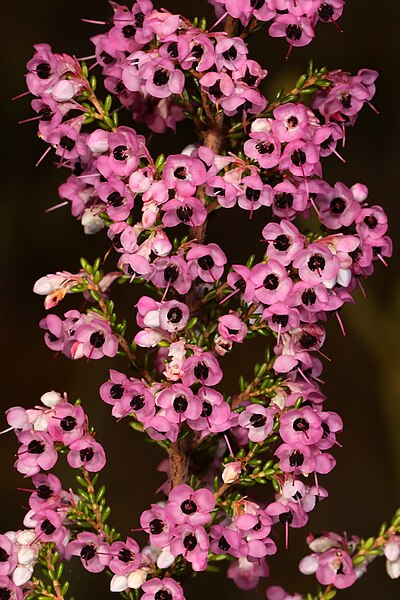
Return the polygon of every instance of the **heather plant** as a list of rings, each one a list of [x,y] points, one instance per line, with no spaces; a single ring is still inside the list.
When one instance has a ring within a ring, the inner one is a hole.
[[[362,184],[327,183],[321,167],[326,157],[343,161],[346,136],[365,104],[372,108],[377,72],[362,68],[356,75],[310,64],[290,91],[281,90],[267,98],[259,89],[268,72],[248,55],[249,35],[286,37],[289,57],[294,48],[308,44],[323,24],[339,29],[344,0],[212,0],[217,15],[214,24],[154,9],[150,0],[137,0],[129,8],[110,1],[112,14],[107,22],[83,19],[101,29],[92,39],[94,55],[83,58],[56,53],[46,44],[37,44],[25,78],[32,102],[39,137],[48,145],[38,164],[51,155],[69,175],[59,188],[60,204],[54,207],[68,206],[87,234],[106,235],[110,251],[95,260],[82,258],[74,274],[63,270],[38,279],[33,290],[43,296],[47,314],[40,323],[48,349],[71,360],[126,359],[125,373],[112,368],[99,390],[100,399],[109,405],[112,416],[159,446],[166,456],[160,466],[167,479],[137,524],[126,515],[126,532],[144,531],[149,541],[144,547],[109,524],[111,512],[100,477],[107,455],[79,400],[71,401],[66,392],[47,391],[33,408],[13,407],[6,412],[8,431],[14,431],[19,444],[14,467],[29,480],[29,507],[20,530],[0,534],[0,600],[69,600],[65,561],[79,561],[89,573],[108,571],[111,591],[129,600],[183,600],[190,597],[193,578],[203,571],[223,571],[240,589],[251,590],[269,575],[268,556],[288,552],[290,528],[303,528],[316,504],[329,495],[320,480],[336,466],[333,449],[344,426],[339,415],[326,409],[321,376],[324,364],[330,360],[323,352],[326,320],[335,320],[345,336],[340,308],[364,291],[362,280],[372,275],[377,261],[385,264],[392,251],[384,209],[370,202],[368,189]],[[339,590],[352,586],[377,556],[385,556],[389,577],[400,577],[400,510],[369,539],[327,531],[306,537],[310,551],[298,568],[318,581],[309,594],[292,594],[277,586],[267,586],[267,600],[331,600]],[[257,210],[263,214],[265,227],[240,242],[249,258],[244,264],[231,264],[218,240],[207,237],[207,221],[212,214],[223,223],[223,212],[238,205],[250,221]],[[260,335],[264,338],[265,353],[255,357],[253,378],[240,375],[235,394],[228,394],[223,372],[225,356]],[[169,155],[152,156],[148,148],[152,135],[163,133],[185,119],[192,123],[194,143]],[[133,323],[121,318],[113,298],[115,285],[140,290]],[[62,454],[76,474],[77,489],[69,488],[52,472]],[[68,293],[77,296],[77,309],[52,312]]]

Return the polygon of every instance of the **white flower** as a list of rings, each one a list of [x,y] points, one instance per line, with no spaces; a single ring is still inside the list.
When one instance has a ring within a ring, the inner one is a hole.
[[[17,566],[14,571],[12,575],[12,579],[15,585],[19,586],[23,586],[24,584],[28,582],[32,575],[33,571],[33,567],[27,566]]]
[[[59,393],[53,390],[43,394],[40,399],[42,403],[46,406],[50,408],[54,408],[57,404],[63,400],[63,396]]]
[[[388,574],[392,579],[396,579],[400,577],[400,559],[396,561],[389,561],[389,559],[386,563],[386,569]]]
[[[224,483],[229,484],[233,483],[238,479],[242,469],[240,461],[232,461],[234,462],[227,463],[222,474],[222,479]]]
[[[311,555],[305,557],[300,561],[299,565],[299,569],[301,573],[308,575],[313,574],[317,571],[318,567],[318,561],[316,557]]]
[[[146,580],[147,579],[147,575],[150,570],[150,569],[146,567],[142,567],[142,568],[136,570],[129,574],[128,579],[128,584],[129,588],[134,589],[139,589]]]
[[[175,559],[175,557],[171,554],[169,546],[165,546],[162,550],[159,556],[158,555],[157,564],[158,568],[163,569],[170,567],[173,563]]]
[[[110,591],[115,592],[122,592],[128,589],[128,579],[127,577],[123,575],[119,575],[115,574],[112,578],[110,584]]]
[[[81,222],[84,228],[84,232],[89,235],[94,234],[101,230],[104,226],[104,221],[90,209],[86,209],[81,219]]]

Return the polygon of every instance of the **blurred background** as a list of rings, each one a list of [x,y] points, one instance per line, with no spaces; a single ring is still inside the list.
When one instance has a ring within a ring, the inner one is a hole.
[[[375,533],[383,520],[388,519],[400,503],[400,273],[398,265],[400,206],[398,195],[398,91],[398,16],[394,2],[381,13],[375,1],[349,0],[340,23],[345,32],[340,34],[333,25],[319,25],[317,39],[304,49],[294,49],[289,61],[285,61],[286,41],[271,39],[262,30],[250,41],[252,56],[270,71],[263,88],[267,97],[282,85],[291,88],[312,56],[316,65],[356,72],[361,66],[379,70],[378,90],[374,103],[381,115],[365,107],[354,129],[350,130],[344,154],[348,162],[344,165],[333,157],[324,161],[325,178],[332,183],[339,180],[348,185],[361,181],[370,188],[370,204],[382,203],[389,216],[396,251],[388,269],[377,262],[375,276],[365,283],[369,300],[356,293],[356,306],[347,306],[342,313],[348,337],[343,337],[335,320],[329,321],[325,352],[334,360],[325,367],[327,407],[340,413],[344,419],[343,448],[336,448],[337,468],[321,482],[332,495],[315,509],[305,530],[291,530],[289,552],[284,552],[282,539],[278,540],[279,555],[270,560],[271,572],[269,584],[279,584],[292,591],[313,591],[314,580],[298,574],[297,563],[307,552],[305,536],[308,531],[317,532],[327,529],[367,536]],[[64,269],[76,272],[82,255],[92,262],[108,248],[100,236],[87,237],[65,208],[45,215],[45,209],[57,203],[57,186],[67,175],[45,161],[37,169],[33,166],[46,147],[35,135],[35,124],[17,125],[17,121],[32,116],[28,97],[11,103],[10,97],[24,91],[25,62],[32,56],[32,43],[49,42],[55,51],[81,56],[91,54],[90,37],[103,29],[80,22],[81,17],[103,20],[111,14],[107,1],[55,0],[34,0],[22,3],[10,2],[3,10],[0,60],[2,77],[2,147],[1,278],[2,352],[3,378],[0,409],[15,405],[32,406],[48,389],[67,391],[71,400],[80,397],[108,454],[108,464],[102,475],[113,511],[110,520],[125,536],[137,525],[140,513],[153,501],[153,492],[164,479],[154,470],[163,457],[161,449],[149,444],[123,422],[117,424],[97,395],[99,386],[107,377],[109,361],[70,362],[62,356],[55,360],[45,345],[37,322],[44,316],[43,299],[32,294],[33,283],[42,275]],[[244,259],[258,245],[259,233],[266,217],[259,210],[251,225],[243,215],[234,210],[221,212],[208,229],[208,241],[219,241],[226,251],[230,262]],[[12,468],[17,445],[12,433],[0,437],[1,482],[0,505],[0,531],[20,528],[27,500],[25,494],[15,490],[25,482]],[[380,598],[394,600],[399,597],[399,584],[387,578],[383,560],[378,560],[369,568],[369,574],[348,591],[337,595],[349,600]],[[228,597],[232,600],[263,597],[265,591],[242,593],[222,576],[204,574],[187,587],[187,600]],[[85,573],[73,560],[73,590],[77,600],[95,597],[99,600],[112,598],[105,575],[96,576]],[[252,365],[262,354],[261,344],[254,343],[247,352],[236,350],[227,362],[226,388],[234,392],[239,368],[249,375]],[[181,123],[176,134],[153,139],[151,147],[154,157],[160,152],[177,152],[192,139],[190,127]],[[205,15],[213,22],[212,10],[206,2],[163,1],[154,4],[191,17]],[[121,315],[132,319],[134,300],[129,289],[120,291]],[[72,297],[61,306],[61,312],[79,304],[79,299]],[[73,474],[66,470],[64,482],[73,485]],[[2,416],[0,428],[7,426]]]

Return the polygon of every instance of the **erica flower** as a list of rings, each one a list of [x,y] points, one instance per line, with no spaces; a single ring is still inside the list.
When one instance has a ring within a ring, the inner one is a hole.
[[[170,578],[158,579],[160,578],[152,578],[151,580],[144,583],[140,588],[146,593],[141,597],[145,600],[185,600],[181,586],[174,580]]]
[[[202,525],[208,523],[210,519],[210,511],[214,508],[215,502],[213,494],[208,490],[203,488],[195,491],[189,486],[185,484],[177,485],[170,493],[166,509],[166,513],[173,522],[177,524],[185,523],[189,523],[193,525]]]
[[[73,556],[79,556],[85,569],[93,573],[98,573],[104,570],[105,567],[109,565],[110,559],[110,547],[105,543],[101,537],[89,532],[82,532],[77,535],[77,539],[69,543],[66,548],[66,557],[68,561]]]

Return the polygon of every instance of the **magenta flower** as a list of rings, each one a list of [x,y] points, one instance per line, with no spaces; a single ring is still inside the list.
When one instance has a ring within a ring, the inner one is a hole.
[[[271,434],[274,422],[274,416],[272,410],[260,405],[254,405],[246,406],[245,412],[240,413],[238,421],[240,426],[248,430],[249,439],[254,442],[262,442]]]
[[[210,283],[218,280],[222,276],[227,259],[225,255],[218,245],[213,243],[207,245],[197,244],[192,247],[187,254],[187,260],[189,264],[189,269],[190,275],[194,278],[197,276],[204,281]]]
[[[288,275],[286,268],[278,261],[270,259],[267,264],[263,263],[258,264],[251,270],[251,280],[255,287],[255,295],[257,299],[265,304],[272,304],[276,302],[283,302],[287,297],[293,285],[292,281]]]
[[[53,440],[68,446],[75,440],[81,438],[83,434],[86,417],[82,407],[79,405],[75,407],[69,403],[65,402],[60,402],[55,408],[52,416],[48,424],[48,432],[51,436]]]
[[[242,590],[248,590],[255,589],[259,583],[260,577],[267,577],[269,574],[269,568],[265,559],[259,559],[256,561],[250,561],[245,557],[241,557],[236,561],[229,564],[227,575],[228,578],[233,580],[237,587]]]
[[[141,599],[146,600],[185,600],[181,586],[174,580],[166,577],[162,580],[158,578],[153,578],[149,581],[146,581],[140,588],[145,592]]]
[[[206,170],[204,164],[198,159],[181,154],[177,155],[171,155],[168,157],[163,170],[163,179],[168,189],[174,189],[179,194],[183,196],[191,196],[196,193],[197,186],[202,185],[206,180]]]
[[[323,430],[320,415],[307,406],[299,410],[291,410],[280,416],[280,424],[281,422],[279,433],[285,443],[295,445],[298,443],[308,445],[314,444],[320,440],[323,434]]]
[[[0,581],[4,577],[12,574],[18,562],[16,550],[12,542],[6,535],[0,534]]]
[[[202,405],[202,409],[199,417],[194,420],[188,417],[188,423],[191,428],[196,431],[200,431],[202,437],[211,433],[217,433],[228,430],[231,426],[230,421],[231,410],[229,404],[224,400],[223,395],[211,388],[204,387],[199,390],[197,395]]]
[[[229,313],[231,314],[224,315],[218,318],[218,331],[222,337],[228,340],[238,343],[242,343],[247,333],[248,329],[241,319],[234,313]]]
[[[70,466],[74,468],[84,467],[91,472],[98,472],[104,467],[106,460],[104,449],[99,443],[95,441],[91,435],[87,434],[83,438],[76,440],[70,444],[69,449],[70,450],[67,456],[67,460]]]
[[[164,508],[156,504],[152,504],[150,509],[143,512],[140,518],[140,523],[144,530],[148,533],[151,543],[160,548],[166,547],[172,539],[175,526],[173,519],[169,517]]]
[[[107,565],[114,574],[123,575],[128,574],[140,566],[141,562],[141,557],[139,545],[132,538],[128,537],[126,541],[127,542],[117,541],[110,545],[110,554],[111,558],[109,564]]]
[[[196,351],[194,354],[186,359],[183,364],[183,370],[184,374],[182,378],[183,385],[190,386],[198,380],[202,385],[212,386],[215,385],[221,381],[223,374],[218,362],[211,352],[202,352]]]
[[[79,556],[85,569],[92,573],[98,573],[103,571],[105,567],[109,565],[110,561],[110,547],[105,543],[101,537],[89,532],[83,532],[77,534],[77,539],[69,543],[66,548],[66,557],[68,561],[73,556]]]
[[[31,477],[36,474],[39,473],[40,469],[49,470],[54,466],[57,461],[58,457],[57,451],[55,450],[51,436],[43,431],[35,431],[23,431],[18,435],[18,439],[21,445],[18,451],[18,457],[15,463],[15,468],[27,477]]]
[[[187,419],[197,419],[200,415],[202,411],[202,406],[198,398],[193,393],[190,388],[180,384],[175,384],[170,387],[166,388],[156,397],[156,404],[164,409],[165,417],[173,423],[179,423],[183,422]]]
[[[89,359],[99,359],[105,356],[112,357],[116,355],[118,348],[118,341],[116,337],[112,332],[111,328],[108,322],[103,319],[99,318],[93,312],[93,316],[85,323],[78,326],[74,334],[76,342],[72,350],[73,358],[79,358],[84,355]]]
[[[192,525],[185,523],[176,527],[174,534],[175,536],[170,545],[171,554],[176,557],[182,555],[186,560],[192,564],[193,570],[197,572],[206,570],[207,564],[207,558],[210,544],[208,536],[204,528],[199,525]]]
[[[261,131],[257,132],[250,133],[250,139],[245,142],[244,149],[245,155],[255,160],[259,163],[260,167],[268,169],[274,167],[279,164],[281,153],[281,145],[278,138],[274,135],[270,133]]]
[[[208,490],[204,488],[194,491],[189,485],[182,484],[172,489],[169,495],[168,503],[166,507],[166,514],[174,523],[179,524],[187,523],[195,526],[200,525],[204,525],[210,521],[210,511],[215,507],[215,502],[213,494]]]
[[[299,252],[293,260],[293,266],[298,269],[300,277],[305,283],[313,285],[322,282],[327,288],[331,288],[336,283],[336,279],[339,273],[340,262],[338,258],[325,246],[317,242],[309,245],[306,249]]]
[[[56,510],[46,509],[36,513],[35,512],[34,519],[37,523],[35,531],[40,540],[45,543],[54,542],[59,545],[61,545],[67,534],[67,529],[62,524],[62,520],[59,513]]]

